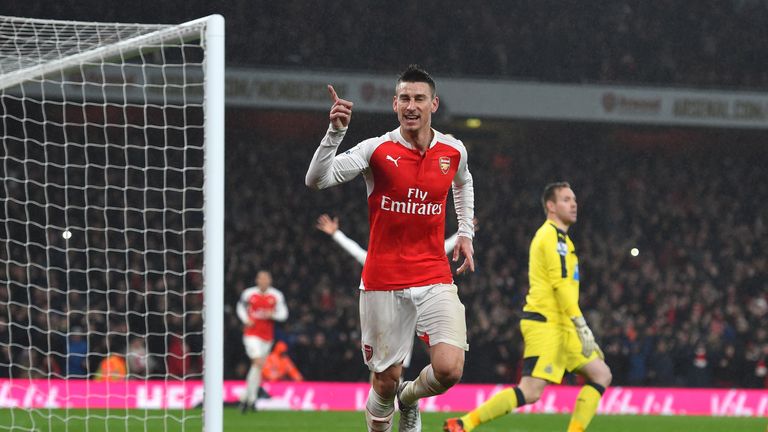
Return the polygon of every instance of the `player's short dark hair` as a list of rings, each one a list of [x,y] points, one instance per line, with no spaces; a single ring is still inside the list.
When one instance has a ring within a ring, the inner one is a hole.
[[[559,189],[571,187],[569,183],[564,181],[559,182],[554,182],[546,185],[542,194],[541,202],[545,215],[548,215],[546,204],[547,201],[551,201],[554,202],[556,198],[556,193]]]
[[[396,85],[396,90],[400,83],[405,82],[423,82],[429,84],[433,98],[436,94],[436,86],[434,81],[427,71],[417,64],[410,64],[407,69],[402,72],[398,78]]]

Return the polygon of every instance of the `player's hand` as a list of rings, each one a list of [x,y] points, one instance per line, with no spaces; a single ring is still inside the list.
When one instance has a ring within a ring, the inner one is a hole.
[[[594,336],[591,330],[587,325],[583,316],[579,316],[570,318],[575,325],[577,334],[582,344],[582,353],[585,357],[589,357],[594,350],[599,350],[595,341]]]
[[[317,219],[316,228],[324,232],[329,235],[333,235],[337,231],[339,227],[339,222],[338,217],[330,218],[329,214],[323,214]]]
[[[331,108],[329,118],[334,130],[338,130],[347,128],[351,119],[353,103],[349,101],[339,98],[333,86],[329,84],[327,87],[331,98],[333,102],[333,106]]]
[[[453,261],[457,263],[462,254],[465,258],[461,266],[457,269],[456,273],[461,274],[468,270],[474,272],[475,268],[473,259],[474,249],[473,251],[472,239],[463,236],[459,236],[453,252]]]

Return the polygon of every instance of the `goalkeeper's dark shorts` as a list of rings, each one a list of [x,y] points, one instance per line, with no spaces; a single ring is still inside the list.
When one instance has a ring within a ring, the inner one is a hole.
[[[543,379],[552,383],[560,383],[566,371],[572,372],[577,370],[598,357],[598,350],[593,351],[587,358],[582,353],[582,346],[575,329],[572,325],[553,323],[524,318],[520,322],[521,330],[525,344],[522,375]]]

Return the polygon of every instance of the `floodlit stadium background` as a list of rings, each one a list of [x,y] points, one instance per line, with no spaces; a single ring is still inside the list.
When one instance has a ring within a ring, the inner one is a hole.
[[[473,276],[456,278],[467,310],[470,345],[463,383],[511,384],[519,378],[522,345],[517,320],[527,287],[527,242],[542,218],[537,199],[544,183],[565,179],[573,185],[581,210],[572,234],[579,251],[582,270],[581,304],[612,368],[615,386],[764,389],[768,388],[768,265],[765,242],[768,231],[768,185],[764,169],[768,160],[768,78],[759,59],[766,58],[768,7],[764,1],[708,1],[658,5],[626,0],[565,6],[535,2],[492,2],[481,7],[460,2],[406,3],[395,6],[373,1],[323,5],[308,13],[305,2],[169,2],[128,11],[106,1],[40,6],[17,3],[0,6],[0,14],[80,20],[175,23],[217,11],[227,18],[228,101],[227,140],[225,379],[242,380],[248,368],[233,304],[259,268],[269,269],[286,296],[291,315],[277,336],[289,344],[290,354],[307,381],[366,382],[368,375],[360,354],[356,296],[360,267],[313,224],[320,213],[338,214],[343,231],[366,246],[367,218],[362,180],[318,194],[302,185],[306,166],[327,125],[328,102],[324,86],[328,81],[357,106],[343,148],[396,127],[395,115],[387,112],[396,73],[412,62],[420,63],[435,76],[442,104],[433,126],[465,141],[475,182],[479,230],[474,244],[479,268]],[[428,359],[420,347],[406,376],[413,377]],[[0,350],[1,364],[17,363],[20,350]],[[766,416],[768,408],[758,397],[751,413]],[[191,357],[189,368],[201,368],[199,358]],[[449,216],[447,232],[455,231],[455,221]]]

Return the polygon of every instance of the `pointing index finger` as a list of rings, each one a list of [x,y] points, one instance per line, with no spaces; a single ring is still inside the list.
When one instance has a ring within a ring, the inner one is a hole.
[[[333,99],[334,103],[338,102],[339,100],[338,96],[333,86],[329,84],[328,83],[327,87],[331,97]]]

